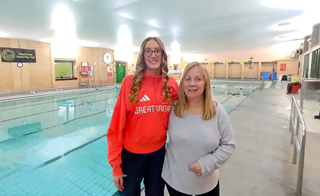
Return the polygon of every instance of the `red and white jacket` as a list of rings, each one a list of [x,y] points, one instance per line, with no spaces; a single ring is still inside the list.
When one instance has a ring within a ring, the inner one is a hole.
[[[130,152],[140,154],[147,154],[158,150],[166,143],[166,136],[167,124],[173,100],[177,99],[178,85],[174,78],[170,77],[168,83],[170,85],[170,89],[172,100],[170,103],[164,103],[162,92],[164,83],[162,80],[162,76],[153,76],[147,71],[145,71],[144,76],[141,82],[141,86],[138,95],[138,101],[136,105],[128,102],[127,97],[130,93],[130,88],[133,82],[132,80],[133,76],[132,75],[126,76],[123,80],[110,124],[107,132],[108,146],[108,159],[109,163],[113,169],[113,176],[118,176],[122,175],[121,163],[122,165],[121,154],[123,147]]]

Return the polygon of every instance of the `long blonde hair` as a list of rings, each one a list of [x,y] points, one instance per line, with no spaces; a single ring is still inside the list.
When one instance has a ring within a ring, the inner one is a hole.
[[[141,81],[145,72],[147,67],[143,53],[144,48],[147,42],[151,40],[155,40],[158,43],[162,50],[162,56],[161,63],[160,67],[162,75],[162,79],[164,83],[162,91],[163,97],[165,103],[168,103],[172,101],[170,90],[170,86],[168,83],[169,78],[168,73],[167,55],[165,49],[164,45],[160,39],[156,37],[147,37],[142,43],[140,47],[140,50],[136,66],[136,69],[133,78],[133,84],[132,84],[130,89],[131,93],[127,96],[127,100],[133,104],[133,105],[137,104],[138,100],[138,95],[141,85]]]
[[[185,112],[188,107],[189,106],[187,97],[184,91],[184,82],[186,77],[189,70],[194,67],[197,66],[199,67],[201,71],[203,76],[204,76],[205,86],[203,94],[203,119],[207,120],[212,118],[215,116],[216,112],[215,102],[213,100],[211,89],[210,78],[208,70],[202,65],[197,62],[193,62],[188,64],[184,70],[183,75],[181,81],[179,85],[178,96],[178,101],[175,105],[174,107],[174,111],[175,115],[181,118],[183,118],[184,110]]]

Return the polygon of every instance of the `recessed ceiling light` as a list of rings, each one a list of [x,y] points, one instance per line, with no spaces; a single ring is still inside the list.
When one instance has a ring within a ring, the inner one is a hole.
[[[278,23],[278,26],[283,26],[290,25],[290,22],[281,22],[283,23]]]

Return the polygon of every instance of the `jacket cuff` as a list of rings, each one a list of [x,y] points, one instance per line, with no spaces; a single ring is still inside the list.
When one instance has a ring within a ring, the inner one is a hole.
[[[210,173],[210,170],[204,162],[205,162],[203,159],[203,157],[198,160],[197,161],[199,164],[201,169],[201,173],[203,173],[200,175],[206,175],[206,174]]]
[[[121,167],[117,167],[113,168],[112,172],[113,174],[113,176],[121,176],[123,173]]]

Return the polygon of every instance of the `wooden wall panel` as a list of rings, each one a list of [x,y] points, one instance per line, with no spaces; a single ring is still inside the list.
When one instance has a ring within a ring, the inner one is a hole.
[[[215,63],[214,70],[214,77],[222,78],[226,78],[226,65],[225,65],[222,63],[217,63],[216,65]]]

